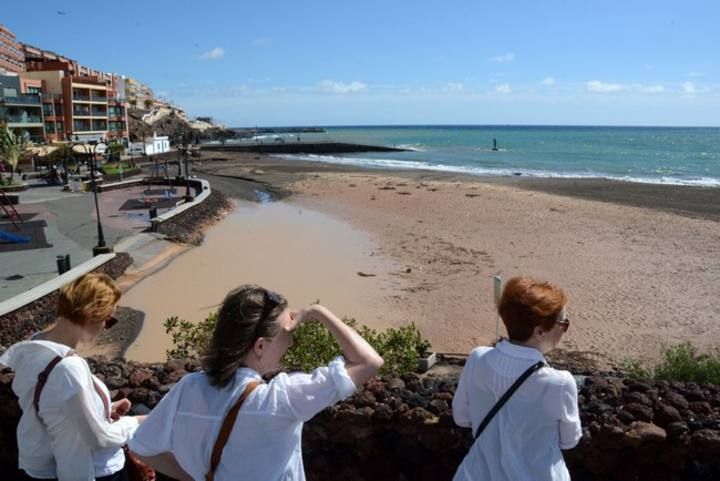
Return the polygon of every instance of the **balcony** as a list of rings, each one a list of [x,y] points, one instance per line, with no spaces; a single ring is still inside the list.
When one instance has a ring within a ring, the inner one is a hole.
[[[96,95],[92,95],[91,97],[90,95],[90,101],[95,102],[101,102],[106,103],[107,101],[107,97],[103,96]]]
[[[40,105],[41,103],[40,95],[22,94],[15,97],[3,97],[0,101],[6,105]]]
[[[91,115],[91,113],[89,109],[85,110],[86,109],[73,109],[73,116],[79,116],[90,117]]]
[[[29,115],[24,113],[22,114],[6,114],[1,118],[8,124],[21,124],[25,125],[30,124],[42,124],[42,117],[35,115]]]
[[[88,95],[77,94],[73,94],[73,101],[80,101],[87,102],[91,101],[91,97]]]

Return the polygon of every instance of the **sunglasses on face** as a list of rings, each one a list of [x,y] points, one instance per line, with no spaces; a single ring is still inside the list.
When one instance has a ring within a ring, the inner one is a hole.
[[[570,323],[570,319],[569,316],[566,315],[564,319],[556,321],[556,323],[561,325],[562,327],[563,332],[567,332],[567,331],[569,328]]]
[[[118,319],[114,316],[113,316],[109,318],[104,322],[104,329],[109,329],[111,328],[118,323]]]

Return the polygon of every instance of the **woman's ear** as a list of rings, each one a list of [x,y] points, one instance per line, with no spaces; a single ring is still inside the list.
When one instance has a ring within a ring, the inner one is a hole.
[[[258,357],[262,357],[263,352],[264,348],[265,342],[264,338],[261,337],[256,339],[253,345],[253,350]]]

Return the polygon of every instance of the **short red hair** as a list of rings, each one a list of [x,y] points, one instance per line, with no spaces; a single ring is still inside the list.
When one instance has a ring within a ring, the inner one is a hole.
[[[567,301],[567,298],[563,290],[546,281],[539,281],[530,277],[513,277],[506,283],[498,307],[498,311],[506,327],[510,340],[524,342],[532,336],[535,327],[539,326],[544,330],[550,330],[554,325]]]

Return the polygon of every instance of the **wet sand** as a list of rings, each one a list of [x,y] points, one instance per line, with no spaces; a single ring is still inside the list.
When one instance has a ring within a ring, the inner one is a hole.
[[[715,302],[720,292],[720,189],[634,184],[594,180],[501,178],[483,178],[428,172],[397,172],[226,154],[223,161],[206,163],[200,169],[211,175],[240,176],[250,185],[271,185],[294,192],[289,202],[323,212],[366,232],[384,257],[393,260],[398,267],[390,275],[405,283],[380,301],[400,319],[413,319],[441,352],[466,352],[475,345],[490,342],[495,332],[491,279],[495,273],[507,278],[525,273],[553,281],[567,289],[573,323],[563,347],[597,354],[611,364],[626,358],[657,359],[661,345],[690,340],[702,349],[711,349],[720,342],[720,309]],[[252,191],[234,192],[252,197]]]
[[[171,343],[162,325],[166,318],[175,315],[191,321],[201,320],[218,306],[227,292],[244,283],[256,283],[283,293],[293,305],[301,307],[318,299],[340,316],[355,317],[360,323],[375,327],[391,325],[407,321],[388,307],[387,297],[402,287],[402,280],[390,275],[397,267],[394,260],[377,255],[375,247],[366,234],[341,221],[301,206],[280,202],[262,204],[240,201],[237,208],[222,221],[207,230],[203,245],[190,249],[160,271],[144,279],[124,294],[122,304],[145,312],[145,321],[138,339],[129,349],[126,358],[138,361],[162,361]],[[359,276],[358,271],[372,276]]]

